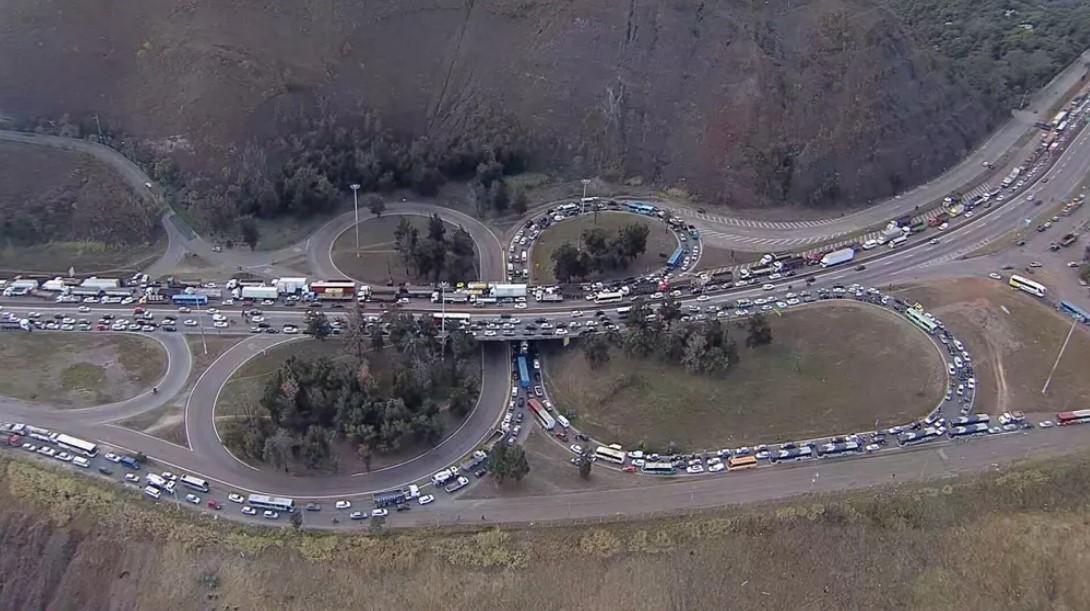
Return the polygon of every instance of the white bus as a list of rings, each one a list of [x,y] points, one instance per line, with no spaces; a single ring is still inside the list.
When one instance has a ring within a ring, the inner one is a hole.
[[[641,470],[645,473],[665,475],[672,475],[676,473],[676,469],[671,462],[646,462]]]
[[[1038,297],[1043,298],[1047,292],[1047,288],[1041,284],[1017,275],[1011,275],[1009,279],[1009,285],[1013,288],[1018,289]]]
[[[595,302],[600,304],[605,303],[621,302],[625,294],[619,291],[608,292],[604,291],[599,293],[595,296]]]
[[[58,434],[55,439],[55,443],[65,449],[89,457],[95,457],[97,454],[97,445],[93,443],[74,437],[64,434]]]
[[[294,500],[287,498],[271,497],[266,495],[254,494],[248,495],[248,504],[256,508],[265,509],[269,509],[277,511],[294,512]]]
[[[595,455],[598,459],[617,464],[623,464],[626,456],[624,451],[613,447],[598,446],[595,451]]]
[[[467,322],[471,320],[471,314],[467,313],[452,312],[448,313],[438,313],[433,313],[433,318],[437,323],[444,320],[451,321]]]
[[[626,315],[632,310],[632,306],[626,306],[622,307],[616,309],[618,315]]]
[[[182,475],[179,479],[182,485],[190,489],[206,493],[209,492],[209,484],[204,480],[191,475]]]

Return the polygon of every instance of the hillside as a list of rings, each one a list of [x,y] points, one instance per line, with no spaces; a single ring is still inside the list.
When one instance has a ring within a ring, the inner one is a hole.
[[[12,0],[0,9],[0,118],[91,117],[177,158],[185,168],[215,173],[240,157],[243,145],[283,135],[284,119],[304,108],[311,113],[344,117],[368,114],[372,124],[443,143],[467,132],[511,132],[526,140],[537,166],[578,176],[592,173],[616,179],[638,176],[662,185],[683,185],[707,199],[740,206],[797,203],[828,205],[865,202],[933,176],[958,158],[1008,113],[1011,94],[1038,85],[1090,43],[1078,0],[1046,0],[1031,6],[1048,19],[1029,35],[1016,23],[972,22],[971,38],[950,33],[953,26],[997,1],[940,3],[923,0],[680,1],[408,0],[279,2],[234,0],[213,3],[152,1],[136,7],[112,1]],[[1006,78],[1014,59],[1020,78]],[[986,90],[974,85],[983,81],[1002,83]]]
[[[792,502],[633,522],[512,529],[449,529],[374,533],[365,525],[357,535],[302,534],[283,529],[251,529],[152,506],[135,492],[91,484],[87,479],[0,457],[0,609],[253,609],[257,608],[582,609],[828,608],[847,605],[856,608],[996,609],[1083,608],[1087,595],[1086,504],[1090,497],[1090,458],[1082,456],[939,483],[830,496],[811,496]]]

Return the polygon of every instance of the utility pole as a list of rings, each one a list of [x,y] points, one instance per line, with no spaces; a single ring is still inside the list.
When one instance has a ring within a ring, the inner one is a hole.
[[[358,258],[360,255],[359,228],[358,196],[358,191],[361,185],[358,183],[352,183],[350,187],[353,193],[355,224],[356,257]]]

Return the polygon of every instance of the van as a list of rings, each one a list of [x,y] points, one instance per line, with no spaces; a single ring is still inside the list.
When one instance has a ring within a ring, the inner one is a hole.
[[[153,486],[149,485],[143,489],[144,494],[150,497],[155,500],[160,500],[161,494],[159,490]]]
[[[902,235],[897,237],[890,241],[889,245],[891,249],[895,248],[898,245],[903,243],[908,240],[906,235]]]
[[[570,428],[570,422],[564,415],[557,414],[555,420],[564,428]]]
[[[73,457],[72,463],[79,467],[84,468],[89,468],[90,462],[86,458],[79,456]]]
[[[448,481],[452,476],[452,472],[448,469],[444,469],[433,475],[432,479],[432,483],[436,486],[441,486]]]

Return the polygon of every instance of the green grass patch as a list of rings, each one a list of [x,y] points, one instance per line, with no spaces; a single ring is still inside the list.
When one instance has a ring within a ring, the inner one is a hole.
[[[597,216],[590,214],[557,223],[545,230],[537,239],[530,253],[531,277],[535,283],[546,284],[555,283],[554,266],[551,257],[553,251],[566,241],[577,246],[583,231],[595,227],[604,228],[612,238],[623,226],[636,223],[646,225],[649,229],[646,251],[625,269],[590,275],[589,279],[618,278],[646,273],[664,267],[666,260],[677,248],[678,242],[666,224],[655,218],[620,212],[600,212]]]
[[[615,348],[610,363],[597,371],[590,370],[578,346],[551,354],[546,361],[546,381],[559,410],[574,414],[576,426],[599,440],[634,447],[642,442],[658,450],[673,442],[678,448],[697,450],[797,439],[872,429],[880,426],[904,423],[931,410],[945,391],[943,364],[929,339],[897,316],[885,310],[854,304],[833,305],[819,304],[771,318],[774,337],[773,344],[755,349],[740,348],[741,362],[724,376],[688,374],[680,365],[663,364],[657,360],[629,358]],[[744,346],[745,330],[734,331],[735,341]]]
[[[404,217],[419,231],[421,239],[426,239],[429,219],[422,216],[389,215],[362,221],[359,225],[360,251],[355,250],[356,234],[352,227],[340,235],[333,245],[332,258],[335,265],[346,275],[362,282],[381,284],[423,283],[428,282],[412,273],[396,250],[394,232]],[[446,222],[447,236],[451,236],[458,228]],[[479,253],[474,264],[475,269],[479,269]]]

